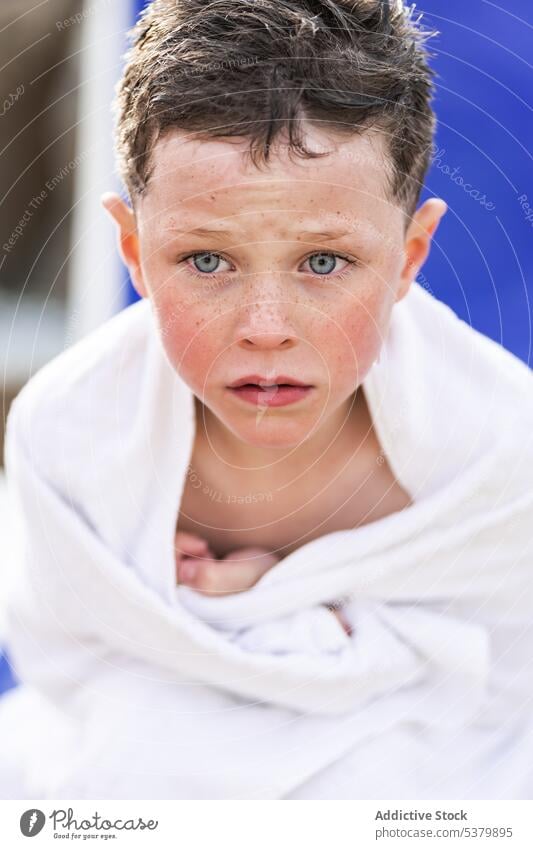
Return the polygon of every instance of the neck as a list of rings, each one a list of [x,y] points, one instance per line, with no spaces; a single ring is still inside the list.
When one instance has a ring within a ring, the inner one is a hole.
[[[210,453],[232,467],[250,470],[272,466],[279,470],[280,460],[284,473],[291,475],[294,470],[311,469],[317,461],[330,460],[346,451],[352,454],[357,450],[357,445],[365,439],[366,417],[366,403],[362,390],[357,390],[314,433],[294,448],[280,448],[249,445],[236,436],[195,396],[197,433]]]

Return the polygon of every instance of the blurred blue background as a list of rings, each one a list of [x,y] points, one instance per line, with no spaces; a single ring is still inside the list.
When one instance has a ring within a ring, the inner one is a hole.
[[[509,0],[505,6],[483,0],[443,3],[439,0],[426,0],[419,8],[424,10],[427,25],[442,32],[432,40],[436,56],[432,64],[438,74],[435,107],[439,121],[434,161],[423,197],[441,196],[450,208],[440,228],[434,249],[423,271],[437,297],[447,302],[462,318],[531,364],[532,243],[533,213],[528,216],[527,202],[533,211],[531,155],[532,120],[531,101],[533,82],[531,69],[532,7],[530,0]]]

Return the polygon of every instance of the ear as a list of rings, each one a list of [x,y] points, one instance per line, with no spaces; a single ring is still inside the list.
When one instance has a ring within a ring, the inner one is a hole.
[[[147,289],[145,285],[141,268],[138,235],[135,214],[131,208],[122,200],[118,194],[109,192],[102,195],[100,199],[103,207],[114,221],[117,227],[117,237],[118,249],[122,259],[128,270],[134,287],[140,297],[147,297]]]
[[[397,295],[396,301],[401,300],[407,293],[412,282],[415,278],[429,255],[432,238],[439,224],[441,219],[448,209],[447,204],[441,198],[431,198],[426,201],[415,213],[407,229],[404,247],[405,263],[400,276],[400,284]]]

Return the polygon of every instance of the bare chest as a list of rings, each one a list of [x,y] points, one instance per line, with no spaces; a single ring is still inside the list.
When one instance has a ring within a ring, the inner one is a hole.
[[[195,471],[194,456],[189,468],[177,523],[177,530],[190,532],[206,539],[217,558],[244,546],[261,546],[283,558],[304,544],[332,532],[350,529],[372,522],[403,509],[412,503],[408,494],[399,484],[387,463],[382,460],[377,442],[342,473],[324,477],[319,480],[303,475],[296,480],[279,486],[257,479],[241,479],[231,474],[208,479],[208,468],[203,473]]]

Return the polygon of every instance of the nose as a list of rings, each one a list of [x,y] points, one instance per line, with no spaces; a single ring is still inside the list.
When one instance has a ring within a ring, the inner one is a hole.
[[[240,340],[241,346],[250,349],[259,349],[263,350],[276,349],[282,347],[286,350],[295,344],[295,340],[285,333],[267,332],[260,332],[247,335]]]
[[[239,344],[249,350],[256,349],[267,350],[281,348],[288,349],[296,344],[297,337],[288,314],[292,306],[284,300],[275,299],[261,300],[246,304],[241,314],[241,318],[237,329]]]

